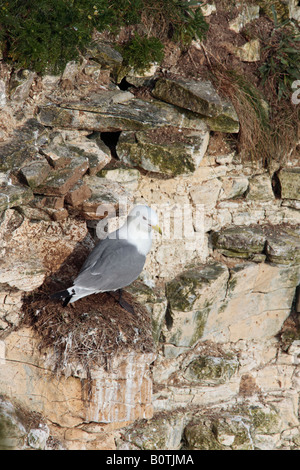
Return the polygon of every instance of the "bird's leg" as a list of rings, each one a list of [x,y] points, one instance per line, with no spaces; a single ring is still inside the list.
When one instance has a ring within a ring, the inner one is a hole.
[[[116,297],[113,292],[107,291],[106,292],[107,294],[114,298],[114,300],[118,302],[120,306],[130,313],[133,314],[135,313],[133,307],[127,302],[122,298],[122,289],[118,289],[118,300]]]
[[[130,313],[133,314],[135,313],[133,307],[127,302],[122,298],[122,289],[120,289],[118,290],[119,296],[118,302],[120,306]]]

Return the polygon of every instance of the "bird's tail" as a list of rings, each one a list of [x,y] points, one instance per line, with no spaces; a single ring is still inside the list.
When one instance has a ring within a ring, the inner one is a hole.
[[[63,302],[63,307],[67,306],[70,301],[75,294],[75,292],[74,288],[68,288],[70,289],[63,290],[55,293],[50,296],[50,299],[57,300],[62,300]]]

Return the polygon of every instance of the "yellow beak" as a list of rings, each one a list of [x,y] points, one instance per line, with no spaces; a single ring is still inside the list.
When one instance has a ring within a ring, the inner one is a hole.
[[[162,231],[160,227],[157,225],[152,225],[152,229],[156,231],[161,235],[162,235]]]

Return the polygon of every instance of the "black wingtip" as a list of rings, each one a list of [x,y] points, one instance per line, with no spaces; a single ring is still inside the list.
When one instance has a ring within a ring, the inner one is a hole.
[[[66,307],[69,303],[73,295],[68,295],[68,297],[66,297],[62,305],[64,307]]]
[[[62,300],[63,302],[63,307],[67,306],[70,301],[72,297],[72,293],[71,295],[68,290],[64,290],[60,291],[50,295],[50,299],[53,300]]]

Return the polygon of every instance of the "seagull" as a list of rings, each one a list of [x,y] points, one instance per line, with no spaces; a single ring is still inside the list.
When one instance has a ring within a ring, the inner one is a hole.
[[[49,298],[54,299],[63,300],[63,307],[74,302],[83,297],[97,293],[119,291],[119,297],[118,302],[125,309],[131,313],[134,313],[132,308],[122,297],[122,288],[129,285],[138,278],[143,269],[147,254],[151,251],[153,230],[161,234],[163,233],[158,225],[158,218],[156,213],[149,207],[145,205],[136,205],[130,212],[123,226],[111,233],[104,239],[99,241],[87,258],[82,267],[72,286],[65,290],[52,294]]]

